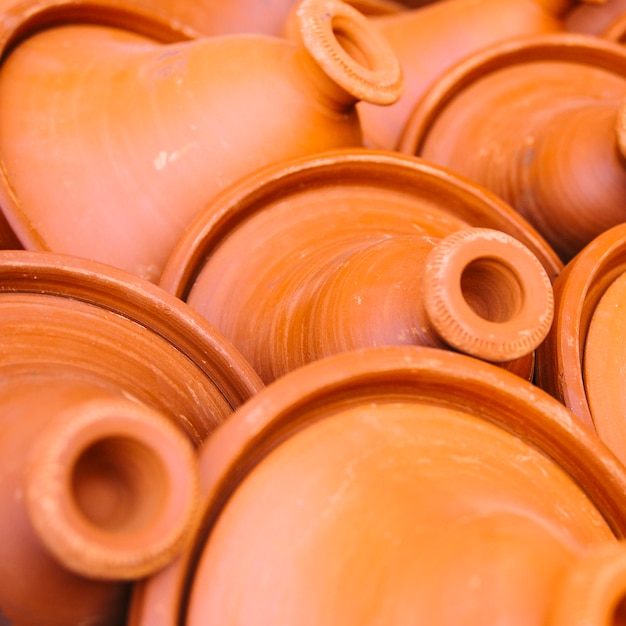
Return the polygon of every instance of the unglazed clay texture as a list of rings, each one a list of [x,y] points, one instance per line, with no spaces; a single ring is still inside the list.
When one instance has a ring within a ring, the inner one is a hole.
[[[166,265],[161,285],[180,295],[230,339],[267,382],[305,363],[337,352],[375,345],[435,345],[457,349],[494,362],[509,362],[530,355],[550,327],[552,311],[549,256],[540,262],[531,250],[542,250],[529,225],[510,220],[508,211],[446,171],[423,165],[420,161],[383,152],[345,150],[282,164],[243,180],[198,217]],[[476,230],[440,246],[440,240],[470,226],[497,226],[529,241],[530,250],[515,238],[494,229]],[[280,196],[273,193],[280,182]],[[339,183],[334,173],[342,170]],[[388,176],[379,177],[383,167]]]
[[[366,103],[358,103],[357,108],[362,121],[365,144],[372,147],[396,150],[404,126],[416,102],[422,97],[441,74],[472,53],[489,45],[519,37],[558,32],[563,28],[561,21],[534,0],[454,0],[433,3],[428,6],[391,15],[371,18],[375,26],[390,42],[403,67],[406,87],[403,96],[388,109],[379,109]]]
[[[626,196],[626,169],[622,149],[624,132],[623,99],[626,94],[626,51],[619,44],[584,35],[557,34],[508,42],[479,51],[439,78],[430,91],[415,107],[403,131],[400,149],[441,164],[487,187],[511,204],[546,238],[565,263],[598,235],[623,221]]]
[[[0,149],[5,187],[3,203],[23,245],[87,257],[110,264],[150,280],[157,280],[170,250],[193,216],[226,185],[265,164],[334,147],[362,145],[362,135],[354,104],[363,97],[383,105],[395,101],[402,91],[402,73],[397,59],[383,37],[369,26],[364,16],[344,3],[328,0],[302,6],[302,41],[297,44],[277,37],[254,36],[202,37],[186,41],[163,42],[139,33],[100,24],[59,24],[26,37],[6,56],[0,70]],[[332,28],[335,17],[341,21],[341,36],[364,55],[349,55]],[[18,13],[10,23],[11,28],[27,28],[28,20]]]
[[[0,0],[0,624],[20,626],[414,626],[614,626],[626,624],[626,403],[624,394],[626,278],[626,56],[619,0],[345,0]]]
[[[200,453],[206,488],[204,522],[195,547],[165,575],[151,579],[137,599],[135,624],[162,623],[146,601],[159,597],[171,609],[170,619],[195,624],[224,617],[237,623],[307,624],[410,623],[415,615],[436,624],[492,623],[511,618],[515,624],[541,624],[552,612],[560,613],[559,592],[571,575],[575,580],[582,564],[611,547],[614,572],[607,575],[604,599],[610,603],[620,596],[619,581],[624,581],[624,553],[610,526],[623,498],[607,486],[623,479],[624,466],[615,465],[611,454],[554,399],[511,373],[464,355],[423,347],[377,348],[337,355],[293,371],[266,388],[237,412]],[[596,600],[581,593],[580,606],[587,607]],[[606,476],[602,497],[595,489]]]
[[[622,426],[621,386],[605,382],[620,376],[621,365],[620,346],[623,340],[620,326],[622,315],[620,297],[613,296],[612,305],[603,304],[598,310],[601,301],[609,291],[619,295],[620,276],[626,271],[626,227],[619,225],[598,236],[579,253],[565,268],[554,284],[555,302],[555,319],[549,335],[538,351],[536,382],[565,404],[583,422],[593,426],[597,419],[599,428],[607,434],[614,447],[621,450],[622,444],[618,435]],[[587,390],[591,386],[594,403],[602,403],[593,417]],[[588,361],[586,348],[591,347]]]
[[[180,302],[148,282],[92,261],[43,252],[7,251],[0,253],[0,381],[2,467],[0,471],[3,540],[0,557],[12,567],[2,568],[0,578],[0,605],[5,616],[17,624],[119,623],[125,613],[131,581],[151,574],[173,561],[193,535],[197,523],[198,485],[195,448],[240,404],[263,386],[255,373],[225,339],[216,334]]]

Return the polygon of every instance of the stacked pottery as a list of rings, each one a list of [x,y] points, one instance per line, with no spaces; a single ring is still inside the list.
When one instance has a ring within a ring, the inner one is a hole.
[[[623,105],[626,94],[626,50],[621,45],[590,36],[565,33],[514,41],[492,46],[468,58],[442,77],[416,106],[404,130],[400,150],[448,167],[487,187],[514,207],[545,237],[565,263],[596,236],[626,219],[626,191],[626,118]]]
[[[101,261],[156,282],[169,252],[192,217],[225,186],[266,164],[331,148],[362,145],[362,134],[354,104],[363,99],[385,105],[395,101],[402,91],[402,75],[397,59],[382,36],[372,28],[362,14],[338,0],[304,0],[298,11],[301,39],[298,44],[276,37],[241,35],[187,39],[146,11],[139,14],[110,0],[67,2],[53,0],[18,4],[7,11],[0,27],[0,206],[17,239],[28,249],[62,252]]]
[[[429,345],[458,350],[513,368],[531,378],[533,350],[544,338],[552,319],[551,279],[560,271],[559,260],[536,232],[508,206],[473,184],[420,160],[395,153],[363,149],[328,152],[263,168],[225,191],[192,223],[177,245],[163,272],[160,286],[186,301],[231,341],[267,383],[300,366],[335,353],[375,345]]]
[[[164,570],[136,587],[129,622],[131,626],[208,623],[336,625],[425,623],[441,625],[510,623],[523,626],[621,623],[626,592],[626,552],[622,539],[626,530],[626,470],[600,441],[552,397],[511,373],[465,355],[416,346],[377,348],[337,355],[302,367],[273,382],[238,410],[199,452],[204,489],[203,519],[191,549]]]
[[[536,382],[570,409],[580,421],[594,427],[602,439],[622,461],[626,463],[626,405],[624,401],[624,358],[623,343],[625,335],[624,320],[626,261],[626,226],[621,224],[601,234],[589,244],[568,264],[555,282],[555,320],[549,336],[538,352]]]
[[[176,557],[193,535],[197,521],[198,477],[194,450],[239,406],[263,387],[257,375],[230,344],[183,303],[149,283],[118,270],[86,260],[44,252],[8,251],[0,252],[0,431],[0,501],[2,507],[0,561],[11,566],[0,568],[0,607],[5,617],[18,625],[118,624],[125,614],[130,582],[154,573]]]
[[[163,0],[0,0],[0,603],[0,623],[27,626],[158,626],[214,624],[366,626],[376,624],[603,626],[626,622],[626,417],[622,311],[626,305],[626,50],[614,39],[559,32],[576,11],[572,0],[303,0],[174,2]]]

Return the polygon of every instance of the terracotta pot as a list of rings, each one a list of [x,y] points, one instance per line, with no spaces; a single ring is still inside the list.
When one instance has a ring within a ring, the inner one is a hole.
[[[626,414],[622,401],[621,365],[623,358],[621,351],[621,306],[623,302],[623,274],[626,270],[626,226],[619,225],[600,235],[584,248],[565,268],[555,283],[555,318],[553,326],[544,344],[538,349],[536,383],[561,401],[584,423],[593,426],[605,442],[622,460],[626,461],[626,450],[623,443],[623,419]]]
[[[202,525],[192,549],[166,569],[137,586],[129,621],[131,626],[180,623],[297,624],[498,624],[549,624],[548,616],[561,613],[559,593],[569,602],[566,590],[588,562],[611,562],[613,575],[594,579],[595,593],[604,586],[603,609],[607,616],[626,591],[624,552],[626,470],[590,430],[581,425],[564,406],[528,382],[490,364],[456,353],[415,346],[372,349],[336,355],[301,368],[272,383],[238,410],[199,453],[206,497]],[[588,608],[598,595],[578,585],[576,603]]]
[[[502,197],[535,226],[566,263],[599,233],[625,220],[626,172],[623,153],[625,128],[622,102],[626,91],[626,51],[623,46],[594,37],[562,33],[491,46],[469,58],[442,77],[416,106],[404,130],[400,151],[416,154],[471,178]]]
[[[402,90],[400,65],[388,45],[359,12],[337,0],[305,0],[300,6],[302,44],[298,45],[276,37],[236,35],[166,43],[148,36],[164,24],[139,22],[134,31],[118,27],[134,15],[128,8],[119,16],[117,3],[78,1],[18,4],[0,24],[0,111],[0,203],[7,219],[24,247],[72,254],[105,262],[150,280],[156,280],[171,248],[191,219],[219,190],[264,164],[333,147],[362,145],[361,131],[354,104],[361,98],[393,103]]]
[[[6,16],[3,24],[0,28],[0,48],[5,56],[12,46],[22,35],[22,24],[31,24],[24,28],[36,30],[39,24],[46,25],[49,20],[54,21],[54,6],[49,2],[47,10],[42,11],[42,5],[30,3],[26,9],[20,0],[1,0],[0,11]],[[145,12],[140,9],[128,11],[123,3],[114,10],[103,13],[108,16],[106,21],[121,28],[136,29],[143,31],[146,35],[154,37],[160,41],[171,41],[188,39],[194,36],[191,30],[174,23],[168,23],[158,19],[152,12]],[[14,219],[7,218],[4,213],[0,212],[0,249],[22,249],[24,236],[28,241],[28,236],[22,233],[20,238],[20,228],[16,226]],[[73,10],[77,12],[79,18],[88,20],[93,11],[93,3],[80,5],[74,4]],[[10,25],[15,13],[20,14],[17,28],[12,29]],[[39,249],[44,243],[35,241],[29,243]],[[4,171],[0,170],[2,185],[6,184]],[[61,12],[70,15],[69,5]],[[21,14],[25,8],[25,15]]]
[[[516,239],[497,230],[479,228],[459,230],[443,239],[417,235],[358,235],[348,233],[334,243],[321,236],[319,243],[304,240],[296,225],[283,230],[284,222],[270,231],[254,231],[267,244],[265,249],[258,246],[235,275],[233,259],[252,243],[245,239],[231,243],[230,253],[224,248],[205,265],[186,301],[222,331],[251,362],[266,383],[297,367],[338,352],[375,345],[426,345],[457,350],[494,362],[509,362],[529,356],[547,334],[553,315],[552,289],[548,276],[536,257]],[[300,243],[279,253],[276,243],[286,239]],[[311,233],[318,232],[310,221],[305,226]]]
[[[118,270],[82,259],[44,252],[4,251],[0,253],[0,401],[1,410],[0,499],[2,509],[0,561],[12,565],[0,569],[0,605],[3,614],[15,624],[118,624],[125,611],[130,580],[148,575],[172,559],[193,533],[197,511],[197,472],[193,450],[241,404],[263,387],[257,375],[231,344],[185,304],[150,283]]]
[[[405,90],[401,98],[389,107],[376,107],[364,102],[357,105],[362,125],[366,145],[377,148],[396,149],[401,133],[414,106],[427,90],[444,72],[469,55],[491,44],[524,35],[537,35],[555,32],[562,29],[561,22],[533,0],[447,0],[414,10],[401,12],[392,15],[370,18],[374,25],[389,41],[402,65],[405,78]]]
[[[64,371],[88,371],[92,377],[124,390],[124,394],[157,408],[181,428],[194,446],[198,446],[239,406],[263,387],[258,375],[228,340],[190,307],[152,283],[111,267],[84,259],[58,254],[17,250],[0,252],[0,303],[12,303],[12,318],[5,314],[0,321],[3,326],[0,341],[3,346],[0,363],[25,363],[24,368],[43,361],[54,363],[60,374]]]
[[[179,242],[165,268],[160,285],[192,306],[233,342],[266,383],[310,361],[336,352],[373,345],[420,344],[454,347],[493,361],[506,362],[525,376],[532,375],[532,351],[549,326],[551,318],[550,278],[560,271],[553,253],[511,209],[479,188],[421,160],[389,152],[362,149],[326,152],[307,159],[291,160],[260,171],[228,189],[197,218]],[[488,230],[454,238],[437,247],[434,242],[470,226],[482,226]],[[422,266],[427,266],[427,285],[422,278]],[[527,307],[532,301],[538,307],[531,313]],[[494,343],[482,341],[490,335]]]
[[[14,624],[119,624],[126,607],[127,582],[153,573],[175,558],[194,532],[197,519],[198,478],[193,449],[179,429],[157,411],[78,374],[61,376],[49,365],[27,369],[22,365],[1,367],[3,383],[0,389],[2,420],[0,499],[2,509],[0,558],[11,565],[0,572],[0,602],[4,615]]]

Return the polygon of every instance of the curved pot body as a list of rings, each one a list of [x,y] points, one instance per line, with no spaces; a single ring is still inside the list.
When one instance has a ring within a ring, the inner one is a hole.
[[[396,149],[403,128],[415,104],[444,72],[469,55],[489,45],[524,35],[539,35],[556,32],[562,29],[561,22],[533,0],[447,0],[424,7],[391,15],[370,18],[373,24],[389,41],[402,65],[405,78],[405,91],[399,100],[391,106],[382,108],[363,103],[357,105],[366,145],[377,148]]]
[[[555,320],[547,339],[537,352],[536,383],[562,402],[583,422],[593,426],[604,441],[622,460],[626,461],[624,426],[626,422],[626,409],[623,398],[623,336],[621,311],[624,303],[624,274],[626,270],[626,226],[619,225],[598,236],[570,261],[555,282]]]
[[[193,548],[164,571],[138,586],[129,621],[130,625],[184,623],[191,625],[223,621],[244,624],[429,624],[546,624],[560,609],[558,595],[588,562],[611,561],[614,573],[603,595],[605,615],[624,598],[626,587],[622,538],[626,523],[623,495],[625,470],[599,440],[552,397],[507,371],[464,355],[423,347],[376,348],[338,355],[305,366],[272,383],[238,411],[201,451],[200,460],[206,494],[203,522]],[[580,606],[590,605],[589,589],[579,589]]]
[[[0,198],[5,215],[25,247],[67,253],[105,262],[148,279],[157,280],[170,249],[194,215],[222,188],[264,164],[333,147],[361,145],[362,136],[354,104],[364,98],[386,104],[398,98],[402,88],[400,65],[388,45],[357,10],[336,0],[307,0],[299,5],[300,44],[261,35],[210,37],[164,43],[149,36],[154,29],[140,21],[135,30],[118,27],[117,5],[104,2],[54,2],[17,5],[3,24],[0,77],[0,154],[3,161]],[[133,11],[126,10],[126,22]]]
[[[513,213],[481,190],[419,160],[391,153],[364,150],[323,153],[314,158],[287,162],[258,173],[226,190],[188,230],[165,267],[161,286],[182,298],[229,338],[266,382],[310,361],[337,352],[373,345],[420,344],[454,347],[493,361],[509,363],[532,356],[535,340],[513,349],[510,340],[541,338],[551,322],[551,277],[556,268],[546,269],[552,257],[542,255],[532,232],[508,217]],[[438,241],[470,226],[483,226],[472,231],[439,247]],[[485,352],[480,348],[483,324],[485,333],[496,340]],[[533,301],[538,307],[528,318],[526,305]],[[531,282],[540,291],[529,299]],[[492,257],[494,265],[480,261]]]
[[[626,168],[623,154],[625,127],[622,101],[626,93],[626,52],[622,46],[588,35],[556,34],[493,46],[467,59],[440,79],[414,110],[404,130],[400,149],[448,167],[484,185],[507,201],[540,231],[566,263],[598,234],[624,220],[626,196]]]
[[[538,260],[515,239],[499,231],[478,228],[459,230],[443,239],[426,236],[388,235],[359,237],[349,233],[330,244],[328,236],[319,238],[319,244],[305,238],[297,229],[283,230],[284,222],[276,229],[255,233],[266,245],[249,254],[247,263],[235,276],[232,260],[251,248],[248,241],[230,242],[232,258],[225,247],[203,268],[187,300],[238,347],[267,383],[306,363],[340,352],[376,345],[425,345],[458,350],[493,362],[506,363],[529,356],[545,337],[553,318],[551,282]],[[301,243],[278,254],[279,242],[291,239]],[[317,232],[313,223],[306,223],[310,233]]]
[[[187,306],[150,283],[110,267],[64,255],[19,251],[0,252],[0,399],[2,424],[0,490],[2,506],[0,559],[11,566],[0,571],[0,609],[6,618],[17,624],[118,624],[124,616],[130,581],[151,574],[175,557],[196,529],[198,484],[194,450],[232,411],[262,387],[259,378],[237,351]]]
[[[30,251],[1,251],[0,256],[0,302],[6,302],[12,315],[5,314],[0,322],[5,325],[0,337],[2,344],[2,363],[17,364],[26,369],[36,367],[39,362],[53,363],[59,372],[81,370],[145,404],[155,407],[181,429],[196,448],[239,406],[263,387],[258,375],[227,339],[186,304],[149,282],[112,267],[72,256]]]

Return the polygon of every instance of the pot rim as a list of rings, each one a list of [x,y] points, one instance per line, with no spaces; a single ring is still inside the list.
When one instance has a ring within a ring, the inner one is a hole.
[[[243,223],[265,208],[265,204],[277,202],[302,191],[340,185],[347,187],[354,183],[371,185],[410,194],[412,189],[433,198],[451,200],[450,207],[456,216],[461,205],[469,226],[479,226],[501,230],[518,239],[534,253],[543,265],[552,281],[562,270],[562,262],[546,241],[522,216],[489,190],[445,168],[416,157],[385,150],[362,148],[342,148],[296,158],[265,166],[224,189],[192,220],[171,252],[160,277],[159,285],[183,300],[187,298],[205,262],[222,242]]]
[[[149,330],[181,353],[213,383],[233,410],[264,387],[257,373],[231,342],[203,317],[186,304],[151,282],[114,267],[92,260],[60,253],[19,250],[0,250],[0,298],[3,293],[46,294],[72,299],[98,307],[117,314]]]
[[[423,346],[373,347],[339,354],[303,366],[274,381],[234,413],[229,420],[220,426],[198,453],[203,495],[201,523],[190,548],[164,572],[138,586],[135,592],[129,625],[143,624],[142,614],[154,596],[159,598],[161,608],[177,623],[183,623],[195,571],[207,539],[225,504],[248,474],[267,455],[289,437],[294,436],[308,425],[349,406],[378,401],[386,394],[392,398],[432,401],[470,413],[520,438],[556,463],[579,485],[603,516],[617,537],[626,535],[626,503],[622,497],[626,486],[626,469],[588,427],[582,424],[560,403],[533,384],[493,365],[462,354]]]
[[[513,66],[542,61],[557,61],[587,65],[626,77],[626,49],[618,43],[587,34],[558,32],[551,34],[519,37],[491,45],[470,55],[443,74],[439,78],[414,105],[401,133],[397,148],[400,153],[418,155],[422,152],[429,133],[438,116],[464,90],[487,75]]]
[[[124,29],[153,39],[162,43],[184,42],[200,38],[200,34],[190,27],[169,17],[159,10],[145,7],[135,6],[124,0],[21,0],[3,10],[0,22],[0,70],[13,49],[30,36],[44,29],[67,23],[96,24]],[[49,251],[49,246],[35,228],[22,208],[18,197],[13,188],[3,160],[0,155],[0,206],[4,215],[0,222],[0,241],[6,239],[10,246],[15,240],[23,247],[34,250]]]
[[[604,293],[617,277],[626,271],[626,224],[620,224],[599,235],[569,262],[554,284],[555,314],[552,327],[546,339],[537,349],[535,371],[537,384],[560,401],[583,423],[592,427],[594,423],[587,401],[583,370],[584,349],[588,331],[594,311]]]

